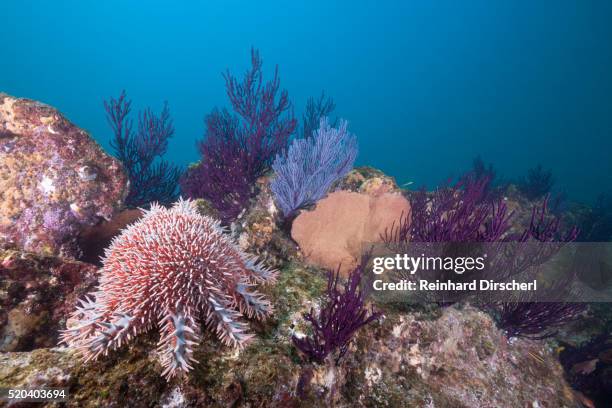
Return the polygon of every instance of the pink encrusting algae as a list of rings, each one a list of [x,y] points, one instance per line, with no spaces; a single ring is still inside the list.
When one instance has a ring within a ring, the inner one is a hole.
[[[68,322],[68,328],[62,334],[62,341],[79,351],[86,361],[92,360],[128,342],[135,336],[156,327],[160,330],[159,351],[164,376],[170,378],[179,373],[190,371],[193,361],[193,347],[201,340],[200,328],[202,324],[214,331],[224,344],[241,348],[252,337],[241,315],[262,320],[272,312],[272,305],[254,289],[255,284],[274,282],[277,272],[265,268],[252,256],[241,251],[213,218],[199,214],[193,202],[180,200],[170,209],[155,205],[137,222],[125,229],[106,250],[98,289],[80,303]]]

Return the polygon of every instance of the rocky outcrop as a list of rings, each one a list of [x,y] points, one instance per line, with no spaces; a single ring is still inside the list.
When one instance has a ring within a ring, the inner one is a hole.
[[[78,238],[78,246],[82,253],[80,260],[101,266],[101,258],[104,254],[104,250],[109,246],[113,238],[118,235],[121,231],[129,225],[137,221],[142,217],[143,213],[140,209],[126,209],[116,214],[112,219],[103,221],[95,225],[83,228]]]
[[[271,267],[278,268],[293,260],[299,258],[297,246],[287,235],[283,228],[285,227],[279,211],[275,204],[272,192],[270,188],[270,177],[261,177],[257,183],[258,194],[252,201],[251,206],[231,225],[231,232],[242,249],[256,255]],[[203,213],[207,212],[199,210]]]
[[[358,331],[344,356],[336,362],[331,359],[320,365],[309,363],[293,345],[290,337],[310,332],[302,313],[323,305],[326,280],[324,271],[307,264],[297,251],[278,215],[266,179],[258,184],[259,193],[251,205],[230,228],[242,248],[265,259],[266,264],[279,268],[278,283],[262,290],[271,301],[275,311],[269,320],[251,323],[256,336],[242,351],[225,347],[208,332],[194,349],[194,357],[198,361],[187,375],[166,381],[161,375],[163,370],[154,351],[160,337],[153,331],[137,336],[132,342],[92,362],[83,363],[72,350],[57,346],[57,335],[77,300],[97,285],[96,266],[87,263],[12,250],[0,250],[0,387],[67,387],[69,392],[67,407],[119,407],[123,406],[172,407],[326,407],[330,406],[471,408],[476,407],[578,407],[577,397],[565,380],[556,351],[544,342],[524,339],[508,339],[488,315],[469,306],[423,307],[388,304],[374,305],[384,316]],[[378,238],[379,229],[409,209],[393,180],[371,169],[361,169],[350,173],[336,188],[346,190],[335,192],[299,216],[313,217],[312,223],[320,228],[341,221],[335,232],[350,229],[349,235],[316,235],[316,240],[327,239],[329,244],[341,243],[349,260],[357,259],[357,240]],[[81,235],[95,247],[95,242],[107,240],[139,214],[126,213]],[[326,206],[330,197],[332,202],[323,222],[312,216]],[[378,216],[378,207],[395,209],[392,217]],[[352,206],[360,211],[337,210],[339,205]],[[205,213],[211,209],[202,201],[200,210]],[[350,230],[357,221],[361,229]]]
[[[66,317],[74,307],[76,300],[94,287],[97,282],[97,272],[95,266],[81,262],[9,250],[0,250],[0,351],[26,351],[44,347],[54,347],[57,343],[60,330],[65,328]]]
[[[377,169],[367,166],[361,166],[363,167],[358,167],[349,172],[346,176],[339,181],[333,190],[337,191],[342,190],[364,193],[375,196],[387,193],[399,192],[400,190],[394,178],[387,175]]]
[[[564,379],[562,369],[554,353],[544,343],[530,340],[508,340],[487,315],[474,309],[447,308],[434,314],[417,312],[408,314],[387,310],[384,321],[368,326],[358,333],[347,354],[338,362],[314,366],[301,361],[289,341],[290,327],[297,311],[303,309],[305,301],[322,288],[319,276],[307,277],[312,271],[293,266],[284,270],[280,287],[274,289],[275,303],[280,309],[275,322],[258,328],[260,335],[249,347],[238,353],[218,345],[211,335],[196,349],[195,357],[199,362],[188,376],[167,382],[159,377],[162,369],[151,352],[158,340],[153,336],[143,335],[128,349],[124,347],[95,362],[82,365],[68,349],[42,349],[27,353],[6,353],[0,355],[0,386],[63,386],[69,389],[68,407],[125,406],[199,406],[222,407],[228,406],[299,407],[355,406],[360,407],[441,407],[464,408],[492,406],[502,408],[527,407],[576,407],[576,397]]]
[[[355,267],[360,260],[365,245],[376,242],[380,242],[382,234],[404,214],[408,214],[410,210],[410,205],[407,199],[398,193],[385,193],[374,195],[344,191],[338,191],[332,193],[317,203],[315,210],[303,212],[294,220],[291,231],[291,236],[299,245],[308,262],[330,270],[335,270],[340,266],[342,273],[346,273]]]
[[[51,255],[74,256],[79,252],[74,241],[82,227],[95,224],[101,219],[109,219],[121,205],[127,190],[127,179],[119,162],[103,152],[100,146],[84,131],[75,126],[54,108],[29,99],[19,99],[0,93],[0,247],[15,247],[28,251]]]

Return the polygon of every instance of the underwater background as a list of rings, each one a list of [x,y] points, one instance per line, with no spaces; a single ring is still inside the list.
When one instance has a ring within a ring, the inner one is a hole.
[[[612,2],[599,1],[478,2],[441,1],[242,2],[238,1],[128,2],[115,1],[97,2],[59,1],[2,2],[0,88],[5,92],[50,103],[88,131],[106,148],[113,134],[105,119],[102,102],[126,89],[136,110],[149,106],[158,112],[167,99],[177,131],[168,148],[167,159],[184,166],[199,159],[194,143],[204,135],[203,117],[215,106],[228,106],[222,74],[227,69],[239,76],[248,68],[250,46],[258,47],[264,62],[264,75],[269,78],[278,63],[282,89],[287,89],[297,117],[301,117],[307,98],[324,92],[336,102],[335,114],[348,120],[361,145],[357,165],[369,164],[396,178],[400,184],[410,182],[431,187],[466,170],[478,154],[505,178],[516,178],[538,163],[553,172],[556,190],[565,190],[572,200],[589,202],[612,185],[612,44]]]
[[[544,407],[599,408],[612,404],[612,69],[612,4],[608,2],[466,2],[150,2],[4,1],[0,7],[0,393],[0,408],[25,402],[7,390],[51,387],[64,395],[45,395],[40,406],[229,407]]]

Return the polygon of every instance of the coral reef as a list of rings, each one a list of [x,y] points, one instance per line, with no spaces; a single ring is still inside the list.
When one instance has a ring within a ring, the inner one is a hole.
[[[358,152],[356,137],[347,131],[347,121],[341,121],[338,129],[331,128],[326,117],[320,120],[319,128],[309,137],[294,140],[286,153],[277,156],[272,166],[276,176],[270,185],[276,200],[285,217],[290,217],[299,209],[305,206],[310,205],[323,198],[333,183],[347,174],[352,168]]]
[[[439,189],[430,194],[423,189],[411,195],[411,211],[405,214],[383,233],[382,238],[390,248],[407,252],[409,243],[442,243],[447,245],[446,251],[453,251],[456,243],[513,242],[517,245],[507,246],[493,258],[489,259],[490,266],[485,275],[471,275],[469,279],[482,278],[504,281],[546,261],[560,249],[563,244],[575,240],[579,231],[575,226],[562,231],[560,217],[549,215],[547,196],[539,206],[534,204],[528,226],[520,233],[511,231],[514,212],[509,210],[503,198],[497,202],[481,199],[485,196],[488,177],[463,177],[455,186]],[[500,326],[510,336],[527,336],[537,338],[546,338],[554,334],[553,329],[578,317],[586,309],[583,303],[557,302],[538,303],[524,296],[514,301],[497,301],[481,305],[495,316]],[[435,301],[445,304],[464,300],[471,295],[470,291],[459,292],[442,290],[423,293],[427,298],[421,300]],[[451,271],[438,270],[429,279],[443,281],[451,280],[459,283],[464,277]],[[547,291],[551,293],[559,292],[571,277],[563,277],[555,286],[539,290],[541,300]],[[528,242],[548,243],[552,245],[528,245]],[[416,276],[401,276],[414,281]]]
[[[421,306],[381,303],[370,313],[362,280],[362,243],[380,240],[385,228],[392,240],[430,239],[439,240],[542,242],[554,247],[576,237],[576,229],[563,230],[560,214],[550,215],[548,197],[532,201],[509,187],[504,202],[487,198],[484,177],[462,178],[462,184],[428,192],[401,192],[394,180],[374,168],[356,168],[328,187],[332,192],[309,210],[302,209],[292,225],[293,242],[271,188],[272,176],[264,174],[281,149],[269,154],[253,177],[253,163],[231,174],[251,174],[236,220],[212,198],[176,203],[171,209],[154,205],[147,211],[118,211],[126,192],[126,178],[118,161],[103,155],[97,146],[50,107],[4,96],[0,97],[2,164],[12,178],[12,191],[1,190],[3,211],[11,204],[36,209],[2,219],[3,234],[12,221],[31,222],[34,229],[21,236],[40,240],[30,247],[46,255],[11,249],[0,250],[0,387],[67,387],[70,396],[62,407],[133,406],[272,406],[287,407],[360,406],[513,407],[517,406],[568,407],[605,401],[610,361],[608,327],[593,308],[569,324],[563,313],[548,308],[539,316],[532,303],[520,303],[529,311],[507,308],[509,325],[503,325],[503,309],[486,313],[463,303]],[[254,52],[254,67],[241,85],[228,75],[227,86],[239,117],[213,117],[235,126],[242,142],[260,140],[251,136],[245,101],[277,96],[278,80],[261,89],[261,62]],[[163,149],[168,120],[146,112],[141,116],[143,145],[151,151]],[[559,335],[563,337],[561,354],[569,379],[586,393],[575,393],[567,383],[554,346]],[[58,257],[78,243],[89,263]],[[43,164],[52,171],[65,171],[70,188],[60,191],[52,173],[43,172]],[[63,204],[77,199],[84,193],[86,217],[75,223],[79,210]],[[312,117],[332,106],[324,98],[313,104]],[[94,264],[101,247],[112,239],[99,271]],[[280,274],[264,269],[249,252],[280,269]],[[337,273],[327,275],[315,266],[322,259]],[[278,123],[290,126],[292,119],[282,108]],[[60,246],[40,245],[42,231]],[[594,325],[587,334],[570,330],[586,323]],[[226,232],[213,217],[234,221]],[[72,347],[53,348],[63,327],[61,338]],[[257,106],[283,108],[282,99]],[[91,158],[98,167],[83,167],[82,158]],[[79,167],[56,164],[60,160],[74,160]],[[77,177],[89,187],[73,189]],[[276,285],[260,285],[258,294],[254,286],[277,279]],[[22,242],[3,242],[4,246],[24,246]],[[118,115],[125,111],[125,100],[119,103]],[[216,338],[234,347],[222,348]],[[537,339],[556,332],[546,342]],[[39,193],[30,202],[30,189]],[[94,360],[85,365],[78,357]],[[244,318],[255,318],[247,327]]]
[[[100,147],[88,134],[71,123],[54,108],[28,99],[19,99],[0,93],[0,183],[0,246],[21,248],[25,250],[45,254],[75,257],[79,252],[75,242],[77,234],[84,226],[93,225],[101,219],[109,219],[121,206],[127,190],[127,181],[119,162],[104,153]]]
[[[255,193],[253,186],[256,180],[268,171],[276,155],[286,149],[290,136],[296,128],[296,121],[292,114],[287,92],[283,90],[277,97],[280,84],[277,67],[272,81],[263,84],[262,71],[262,61],[257,50],[253,49],[251,53],[251,68],[240,82],[228,72],[225,74],[226,92],[236,115],[225,109],[221,110],[216,109],[207,116],[205,138],[197,144],[202,157],[198,164],[189,168],[180,183],[182,193],[188,198],[204,198],[210,201],[219,212],[221,218],[226,224],[235,219],[246,206]]]
[[[274,288],[273,303],[285,308],[270,336],[258,339],[237,358],[230,350],[223,350],[212,342],[204,342],[194,354],[200,362],[182,383],[160,381],[158,365],[152,363],[151,347],[155,345],[155,338],[143,335],[128,349],[119,350],[114,356],[83,366],[69,349],[40,349],[27,353],[0,353],[0,386],[24,387],[31,386],[68,387],[70,395],[67,407],[132,406],[156,406],[179,400],[183,406],[329,407],[333,402],[337,406],[445,407],[462,408],[485,406],[508,408],[529,406],[552,407],[578,407],[578,400],[563,377],[563,370],[552,350],[541,342],[519,338],[510,344],[488,315],[472,308],[445,308],[438,316],[385,312],[384,322],[370,324],[359,331],[339,366],[318,365],[312,368],[312,378],[299,397],[296,390],[304,364],[292,353],[291,340],[282,334],[291,323],[294,315],[302,310],[301,303],[316,296],[321,288],[312,272],[293,265],[282,271],[280,283]]]
[[[298,244],[307,261],[312,264],[331,270],[335,270],[340,265],[341,274],[346,274],[357,266],[360,261],[362,254],[362,245],[380,241],[380,236],[387,228],[391,228],[394,222],[404,213],[410,213],[410,203],[399,193],[386,193],[379,195],[374,195],[344,191],[336,191],[319,201],[314,210],[302,212],[292,223],[291,236]]]
[[[548,199],[532,202],[517,194],[502,202],[482,198],[486,195],[485,177],[463,178],[463,184],[430,192],[403,192],[412,199],[412,208],[393,180],[374,168],[356,168],[324,190],[337,190],[315,203],[314,210],[302,210],[292,224],[292,235],[300,245],[300,252],[289,237],[267,171],[274,156],[284,148],[242,147],[224,157],[244,158],[244,151],[259,152],[258,167],[253,162],[223,176],[248,174],[248,185],[237,181],[238,201],[219,204],[212,195],[203,200],[180,202],[169,209],[154,205],[142,215],[139,211],[116,212],[126,191],[126,180],[117,161],[102,155],[96,145],[83,150],[73,139],[61,139],[86,158],[95,153],[108,167],[77,169],[84,179],[106,183],[83,193],[109,221],[94,225],[94,216],[75,226],[71,207],[59,207],[49,199],[36,202],[33,220],[66,242],[78,238],[89,262],[94,262],[101,246],[112,239],[98,274],[94,264],[13,250],[0,250],[0,387],[67,387],[71,398],[62,404],[69,407],[123,406],[381,406],[492,407],[537,406],[571,407],[591,401],[570,389],[553,348],[537,339],[562,328],[551,324],[547,312],[566,327],[562,312],[546,309],[544,330],[533,330],[539,320],[514,309],[508,326],[473,307],[461,304],[403,309],[383,303],[370,313],[362,286],[362,243],[380,240],[386,228],[388,239],[407,242],[412,239],[480,241],[531,240],[552,244],[576,238],[575,228],[565,234],[559,217],[547,214]],[[241,119],[217,111],[210,126],[235,126],[230,133],[242,141],[285,140],[261,134],[278,128],[276,123],[253,139],[244,101],[277,96],[278,79],[267,88],[259,88],[261,62],[254,52],[253,67],[243,85],[227,76],[228,91]],[[592,384],[604,385],[609,363],[609,339],[595,339],[580,347],[580,358],[564,358],[572,380],[589,391]],[[46,139],[66,130],[51,118],[17,132],[12,118],[3,122],[0,142],[9,153],[25,133]],[[157,130],[148,132],[147,150],[156,151],[167,120],[145,112],[141,120]],[[249,252],[282,269],[280,274],[264,269]],[[233,221],[231,231],[224,231],[212,217],[219,216]],[[303,262],[338,270],[325,281],[324,272]],[[29,114],[52,109],[35,103],[24,110]],[[63,325],[62,339],[72,347],[52,348]],[[20,101],[0,104],[5,113]],[[278,119],[286,131],[293,118]],[[254,286],[276,279],[276,285],[261,285],[261,295]],[[215,337],[238,348],[220,346]],[[108,195],[104,202],[90,191]],[[330,108],[322,98],[317,109]],[[268,105],[284,110],[282,101]],[[77,355],[94,361],[83,365]],[[249,328],[242,318],[255,318]],[[51,186],[45,178],[42,190]]]
[[[386,193],[399,193],[401,191],[394,178],[389,176],[374,168],[365,166],[355,168],[351,171],[341,180],[335,185],[335,190],[344,190],[354,192],[364,193],[373,196],[379,196]]]
[[[275,273],[262,267],[253,257],[242,253],[222,231],[217,221],[199,214],[194,203],[189,201],[178,201],[170,210],[153,204],[138,222],[125,229],[113,242],[106,253],[98,290],[82,300],[68,323],[68,328],[62,333],[62,340],[77,350],[88,360],[94,359],[126,343],[133,337],[157,325],[162,335],[158,345],[165,376],[170,377],[193,368],[193,348],[201,339],[199,323],[203,322],[227,345],[242,347],[252,336],[247,333],[248,326],[240,320],[241,314],[254,318],[261,319],[269,315],[272,309],[269,302],[252,288],[257,284],[274,281]]]
[[[493,242],[499,240],[509,231],[512,212],[509,213],[506,205],[502,199],[497,203],[490,203],[483,200],[489,180],[486,176],[479,179],[468,177],[462,179],[453,186],[439,188],[431,194],[422,189],[410,195],[411,211],[405,213],[392,227],[385,231],[384,238],[386,242]]]
[[[256,255],[268,265],[275,267],[282,267],[287,263],[300,259],[299,252],[297,246],[286,233],[283,228],[284,222],[281,218],[270,188],[270,177],[263,177],[258,180],[257,185],[258,194],[251,202],[250,207],[241,218],[232,224],[232,235],[236,237],[238,244],[245,251]]]
[[[142,207],[154,202],[169,204],[178,198],[177,190],[178,182],[182,172],[179,168],[161,159],[167,150],[168,140],[174,135],[174,128],[167,103],[165,103],[160,115],[156,116],[149,107],[139,114],[137,132],[132,132],[132,122],[129,116],[131,109],[131,102],[123,90],[119,98],[104,102],[108,124],[112,127],[114,136],[110,143],[115,155],[122,163],[128,175],[130,183],[129,193],[125,201],[126,205],[130,207]]]

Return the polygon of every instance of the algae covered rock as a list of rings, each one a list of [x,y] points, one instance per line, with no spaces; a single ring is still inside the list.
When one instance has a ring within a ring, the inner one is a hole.
[[[0,351],[23,351],[56,346],[59,334],[59,330],[65,328],[65,321],[77,298],[93,288],[97,282],[96,266],[81,262],[9,250],[0,250]]]
[[[28,251],[51,255],[75,256],[78,252],[74,241],[81,227],[97,223],[101,219],[109,219],[121,205],[127,190],[127,179],[119,162],[105,153],[97,143],[85,132],[70,122],[54,108],[29,99],[19,99],[0,92],[0,246],[15,247]]]
[[[462,308],[448,307],[432,313],[383,310],[386,318],[359,331],[345,356],[336,363],[331,361],[321,365],[313,365],[302,359],[291,343],[291,335],[298,330],[307,330],[300,321],[302,312],[321,305],[326,279],[320,271],[292,262],[281,269],[277,285],[266,290],[276,309],[271,321],[253,324],[257,337],[241,351],[223,347],[213,334],[206,333],[194,350],[194,371],[166,382],[161,375],[163,369],[154,350],[159,337],[153,332],[139,336],[128,347],[124,346],[95,362],[83,365],[69,349],[40,349],[30,352],[0,354],[0,387],[29,385],[68,387],[70,397],[66,405],[70,407],[122,406],[233,407],[327,407],[331,405],[365,407],[426,407],[457,408],[482,406],[507,407],[576,407],[574,394],[564,379],[563,372],[554,352],[543,342],[521,339],[509,341],[488,315],[470,307]]]
[[[371,195],[380,195],[386,193],[398,192],[400,189],[394,178],[387,175],[381,171],[372,167],[366,166],[358,167],[349,172],[346,176],[337,183],[334,190],[344,190],[365,193]]]
[[[259,191],[249,207],[232,225],[232,233],[236,238],[241,248],[260,257],[268,265],[274,267],[280,267],[290,261],[298,258],[297,247],[282,228],[286,227],[276,206],[270,186],[270,178],[263,177],[258,180],[257,187]]]
[[[564,379],[563,370],[554,353],[542,342],[523,339],[509,340],[495,325],[489,315],[472,308],[459,309],[450,307],[444,309],[439,317],[432,318],[415,313],[390,316],[376,333],[359,336],[356,346],[339,377],[343,378],[345,394],[358,393],[363,406],[470,407],[492,406],[497,407],[576,407],[575,395]]]

